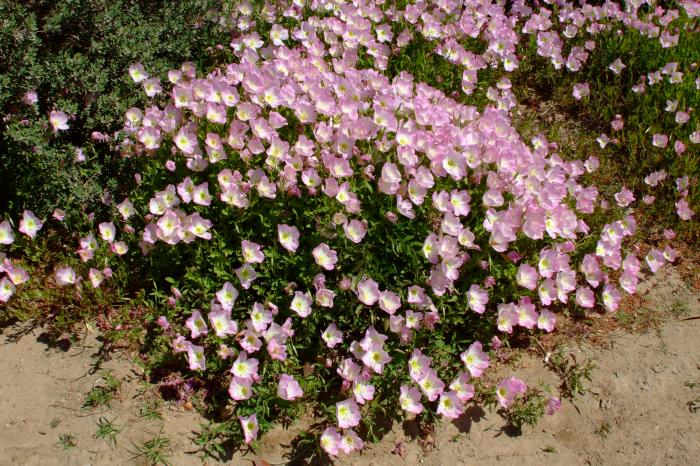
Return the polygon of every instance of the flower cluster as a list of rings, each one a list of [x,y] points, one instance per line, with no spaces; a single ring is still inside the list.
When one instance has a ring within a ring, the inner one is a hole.
[[[641,19],[634,8],[625,12],[615,4],[529,8],[527,2],[515,1],[507,12],[502,5],[476,1],[411,2],[402,10],[389,2],[312,0],[265,4],[257,10],[244,1],[224,21],[236,26],[230,46],[236,59],[201,76],[190,62],[168,74],[168,84],[150,76],[142,64],[130,66],[129,74],[155,102],[149,108],[126,111],[123,153],[144,161],[135,191],[115,205],[117,215],[80,239],[77,253],[84,263],[95,262],[99,244],[107,245],[109,259],[182,253],[183,276],[199,279],[184,295],[175,287],[167,302],[173,310],[157,320],[175,353],[182,354],[193,373],[216,372],[226,383],[231,400],[249,413],[258,392],[274,393],[282,406],[308,398],[310,380],[300,367],[310,359],[335,382],[335,423],[322,431],[321,446],[330,456],[359,450],[364,445],[356,431],[378,391],[395,392],[396,408],[414,417],[429,409],[447,419],[458,418],[475,395],[475,381],[490,367],[491,357],[474,329],[483,328],[504,338],[516,332],[553,332],[562,306],[617,311],[623,293],[634,294],[645,269],[654,273],[677,256],[668,242],[640,258],[627,244],[638,228],[634,210],[638,194],[625,186],[608,201],[588,179],[600,164],[597,158],[567,160],[543,134],[525,141],[513,126],[511,111],[517,103],[509,75],[520,66],[519,43],[533,35],[537,56],[573,73],[585,67],[596,47],[595,37],[619,22],[671,48],[677,41],[668,12],[659,10]],[[391,59],[414,40],[431,41],[435,53],[461,70],[461,95],[448,95],[402,71],[391,73]],[[513,376],[489,388],[504,409],[528,391],[525,382]],[[4,303],[28,275],[8,260],[1,270],[0,298]],[[687,178],[678,178],[676,209],[681,220],[692,219]],[[258,413],[238,416],[246,444],[253,442],[260,429]],[[485,105],[469,99],[479,88],[479,73],[491,69],[500,74],[487,89]],[[588,223],[593,214],[605,211],[612,201],[620,214],[596,231]],[[32,238],[41,227],[41,221],[27,211],[18,230]],[[55,271],[58,286],[77,284],[81,278],[68,266]],[[690,111],[671,101],[668,106],[679,126],[689,123]],[[95,288],[112,273],[110,268],[91,268],[87,276]],[[683,72],[670,64],[658,72],[672,82],[683,81]],[[577,101],[591,96],[589,83],[576,83],[572,94]],[[64,112],[50,114],[54,131],[68,129]],[[668,173],[656,170],[644,179],[650,187],[664,182]],[[0,244],[13,242],[12,226],[0,223]],[[654,134],[653,145],[662,149],[669,144],[668,135]],[[608,66],[614,76],[626,71],[619,57]],[[617,115],[611,124],[613,133],[624,129],[624,117]],[[484,43],[482,54],[466,48],[469,39]],[[581,239],[594,237],[594,250],[581,250]],[[697,15],[697,3],[685,3],[685,15]],[[439,336],[441,346],[453,345],[442,354],[435,350]],[[602,149],[611,140],[604,134],[598,139]],[[689,140],[700,142],[697,129]],[[559,407],[554,397],[549,412]]]

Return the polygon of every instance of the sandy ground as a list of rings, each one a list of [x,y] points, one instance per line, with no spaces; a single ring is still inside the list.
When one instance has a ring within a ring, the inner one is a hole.
[[[620,332],[608,335],[605,348],[570,343],[568,350],[580,359],[593,359],[597,367],[587,393],[563,404],[560,413],[544,418],[535,428],[525,427],[519,435],[503,433],[504,420],[496,413],[472,407],[457,422],[440,424],[428,442],[414,438],[410,424],[397,425],[377,444],[368,445],[362,454],[338,459],[338,465],[441,465],[500,464],[504,465],[581,464],[687,465],[700,463],[700,319],[688,318],[700,315],[700,292],[688,289],[675,272],[671,271],[646,281],[641,290],[645,310],[674,306],[683,310],[683,319],[669,319],[655,330],[638,335]],[[158,435],[169,438],[168,459],[174,465],[202,464],[191,440],[203,421],[194,413],[164,404],[161,408],[162,419],[149,420],[140,416],[144,404],[150,401],[130,361],[114,359],[103,366],[123,381],[110,409],[81,410],[86,395],[93,387],[105,385],[100,372],[89,374],[98,345],[91,338],[65,352],[45,346],[38,329],[15,341],[16,327],[7,329],[0,338],[0,465],[66,465],[149,464],[137,448]],[[288,429],[275,428],[261,440],[258,454],[235,455],[228,464],[257,465],[286,463],[289,443],[303,428],[303,423]],[[544,382],[556,387],[558,378],[539,360],[525,355],[509,369],[533,384]],[[120,430],[116,445],[95,437],[100,417],[113,421]],[[64,434],[72,435],[75,446],[65,449],[59,439]]]

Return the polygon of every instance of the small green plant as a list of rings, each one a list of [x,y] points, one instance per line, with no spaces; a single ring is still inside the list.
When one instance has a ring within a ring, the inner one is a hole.
[[[59,425],[61,421],[57,418],[53,418],[50,422],[49,424],[50,428],[54,429],[55,428]]]
[[[578,361],[575,355],[571,354],[567,357],[564,352],[564,348],[559,348],[555,353],[551,353],[545,364],[560,377],[560,384],[559,388],[562,396],[569,399],[573,399],[578,395],[586,392],[584,381],[591,381],[591,373],[596,367],[594,362],[588,360]]]
[[[594,433],[598,436],[603,440],[605,440],[609,435],[611,431],[611,426],[609,422],[607,421],[602,421],[594,431]]]
[[[142,457],[146,459],[149,464],[158,465],[170,465],[168,452],[171,443],[170,439],[159,434],[155,437],[139,446],[134,445],[137,450],[131,460]]]
[[[76,437],[72,434],[64,433],[59,436],[59,440],[57,444],[61,446],[64,451],[66,451],[76,446],[77,445],[77,441]]]
[[[162,415],[160,412],[161,402],[158,398],[150,400],[146,400],[142,405],[139,410],[139,417],[144,419],[151,420],[162,420]]]
[[[113,422],[101,416],[98,421],[98,428],[94,438],[103,439],[115,446],[117,442],[117,436],[121,431],[121,429],[117,428]]]
[[[101,378],[102,383],[92,388],[87,394],[82,407],[85,409],[93,409],[102,406],[109,406],[115,397],[121,386],[121,381],[112,375],[111,371],[104,371]]]
[[[558,450],[553,446],[547,446],[542,449],[543,452],[552,454],[557,453],[558,453]]]
[[[522,398],[516,398],[512,405],[505,411],[505,417],[508,427],[514,428],[519,431],[524,425],[535,426],[545,414],[547,403],[547,398],[541,390],[534,388],[527,391]]]

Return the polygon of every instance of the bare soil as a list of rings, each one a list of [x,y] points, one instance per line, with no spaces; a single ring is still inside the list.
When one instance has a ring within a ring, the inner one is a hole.
[[[586,393],[563,403],[561,412],[545,418],[534,428],[524,427],[521,433],[504,430],[504,421],[498,413],[472,406],[457,422],[440,424],[429,437],[419,437],[412,423],[395,424],[380,442],[368,445],[361,454],[337,459],[337,465],[445,465],[494,464],[505,465],[578,464],[697,465],[700,457],[700,318],[700,291],[690,288],[672,268],[648,280],[640,288],[643,306],[635,311],[636,319],[672,308],[674,315],[644,334],[633,334],[619,331],[608,334],[604,346],[567,342],[567,351],[581,360],[594,360],[596,367]],[[23,327],[6,328],[0,339],[0,465],[65,465],[150,464],[139,447],[158,436],[171,440],[164,450],[173,465],[203,464],[192,441],[204,420],[195,413],[167,403],[160,407],[161,420],[143,417],[144,407],[158,399],[141,382],[135,365],[127,359],[114,358],[103,366],[122,382],[109,406],[82,409],[87,393],[106,384],[103,371],[90,372],[99,343],[93,335],[66,351],[46,346],[38,329],[18,339],[14,337]],[[227,463],[245,465],[287,464],[291,441],[310,424],[301,422],[289,428],[276,427],[260,440],[258,452],[236,453]],[[531,384],[542,382],[556,388],[560,380],[540,359],[525,354],[502,372],[517,374]],[[100,417],[113,422],[120,431],[114,444],[96,437]]]

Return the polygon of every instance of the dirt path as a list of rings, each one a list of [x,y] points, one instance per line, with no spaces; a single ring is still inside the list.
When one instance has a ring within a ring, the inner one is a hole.
[[[458,422],[440,425],[432,437],[433,446],[424,450],[406,426],[397,425],[377,444],[369,445],[362,454],[338,459],[337,464],[382,466],[392,463],[414,465],[518,464],[633,464],[637,465],[698,464],[700,456],[700,319],[680,320],[669,320],[655,331],[639,335],[611,334],[609,348],[573,347],[568,349],[581,358],[593,359],[597,366],[587,394],[576,398],[575,405],[563,401],[561,413],[543,419],[536,428],[524,428],[521,435],[511,436],[501,431],[504,423],[498,414],[473,407]],[[11,336],[18,328],[10,328],[0,338],[0,465],[149,464],[140,447],[155,438],[167,438],[171,442],[163,448],[173,465],[202,464],[197,455],[185,453],[196,449],[191,441],[202,420],[195,414],[165,404],[157,410],[161,419],[148,419],[155,398],[140,394],[145,390],[129,361],[115,359],[104,365],[121,383],[109,408],[81,409],[89,392],[95,397],[109,397],[109,382],[102,371],[88,375],[98,343],[90,339],[66,352],[46,347],[37,330],[14,342]],[[673,271],[645,282],[645,307],[677,306],[685,316],[700,316],[700,304],[697,291],[691,292]],[[261,440],[259,456],[247,455],[273,463],[284,462],[285,447],[304,426],[288,429],[276,428]],[[524,356],[512,370],[532,384],[541,381],[556,387],[556,377],[538,360]],[[111,421],[118,430],[116,445],[96,436],[100,419]],[[237,454],[229,464],[253,464]],[[402,458],[391,452],[402,450]]]

